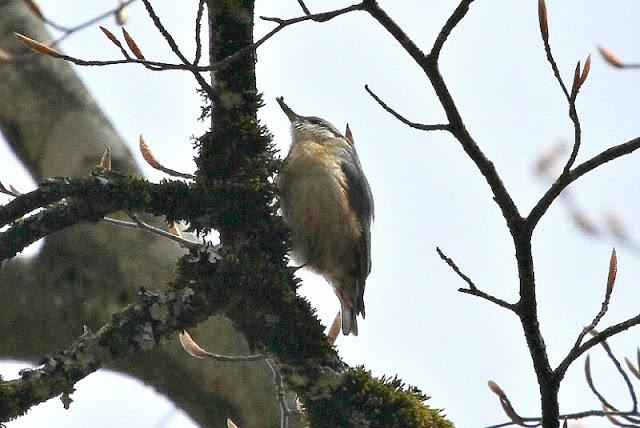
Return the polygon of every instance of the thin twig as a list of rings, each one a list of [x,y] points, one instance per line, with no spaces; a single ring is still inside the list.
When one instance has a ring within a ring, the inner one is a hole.
[[[209,68],[204,66],[198,66],[161,62],[155,61],[143,60],[131,57],[117,60],[85,60],[67,55],[62,55],[60,58],[80,66],[107,66],[123,64],[139,64],[144,66],[153,71],[184,70],[194,72],[204,72],[209,70]]]
[[[68,37],[73,34],[86,28],[108,17],[113,15],[120,9],[133,3],[138,0],[129,0],[124,3],[120,4],[116,7],[108,11],[102,13],[94,17],[75,26],[71,27],[65,27],[55,24],[48,19],[44,22],[50,25],[57,30],[64,33],[61,37],[55,40],[50,46],[55,46],[62,42]]]
[[[600,310],[593,319],[591,323],[582,330],[573,346],[572,351],[578,348],[586,335],[594,330],[607,312],[609,303],[613,288],[613,281],[615,281],[615,270],[617,270],[617,265],[614,266],[613,263],[617,263],[616,260],[615,249],[613,249],[609,270],[609,276],[604,299]]]
[[[587,351],[610,337],[615,335],[632,327],[640,324],[640,314],[627,320],[611,326],[600,332],[590,339],[585,342],[576,349],[572,349],[555,370],[556,375],[560,378],[563,377],[571,363]]]
[[[570,156],[567,161],[565,165],[563,170],[563,174],[568,174],[576,159],[581,145],[581,126],[575,103],[575,98],[572,98],[569,102],[569,116],[573,124],[574,128],[574,142]]]
[[[311,13],[307,6],[306,5],[304,1],[305,0],[298,0],[298,2],[303,11],[306,15],[311,15]]]
[[[204,357],[215,361],[228,362],[251,362],[263,360],[265,358],[262,354],[246,355],[227,355],[217,354],[209,352],[205,353]]]
[[[603,395],[598,391],[593,382],[592,374],[591,373],[591,368],[590,357],[588,354],[585,360],[584,370],[585,378],[587,384],[595,396],[596,396],[603,406],[614,411],[620,411],[616,407],[609,403]]]
[[[197,66],[200,61],[202,52],[201,29],[201,23],[204,12],[204,6],[205,0],[199,0],[198,9],[195,24],[195,42],[196,46],[195,57],[193,63],[194,66]]]
[[[438,35],[430,53],[429,56],[436,59],[438,58],[441,50],[448,37],[457,25],[464,17],[468,11],[471,4],[474,0],[462,0],[456,8],[443,27]]]
[[[169,32],[164,26],[152,6],[149,0],[142,0],[145,7],[154,24],[168,44],[170,48],[186,67],[192,65],[180,50],[172,35]],[[214,97],[213,88],[199,72],[192,70],[190,70],[203,91],[207,93],[210,97]]]
[[[513,304],[507,302],[501,299],[491,295],[478,289],[472,290],[474,289],[459,288],[458,291],[464,294],[468,294],[476,296],[484,299],[504,308],[512,311],[517,313],[517,306]]]
[[[629,392],[631,400],[633,405],[632,412],[637,413],[638,409],[638,402],[636,394],[633,386],[629,377],[622,366],[622,365],[611,349],[609,345],[606,340],[602,340],[601,344],[610,360],[612,361],[621,377],[623,378]],[[629,420],[632,422],[640,422],[637,420]],[[597,334],[597,332],[592,331],[593,335]]]
[[[559,415],[560,419],[577,420],[589,417],[598,417],[617,416],[621,417],[628,416],[640,416],[640,414],[628,412],[593,410]],[[484,428],[502,428],[517,425],[517,423],[513,421],[509,421],[503,423],[487,426]],[[539,427],[541,423],[541,418],[537,417],[524,417],[521,419],[525,422],[538,422]]]
[[[271,358],[267,357],[265,361],[271,370],[273,375],[273,379],[276,386],[276,394],[278,402],[280,407],[281,415],[281,428],[288,428],[289,416],[296,414],[289,407],[286,401],[286,396],[282,376],[279,370]]]
[[[52,48],[57,46],[69,37],[78,32],[116,13],[120,8],[130,4],[138,0],[128,0],[127,2],[114,8],[100,14],[73,27],[67,27],[57,24],[45,17],[43,18],[43,22],[63,34],[52,42],[44,45]],[[2,61],[6,63],[20,63],[32,60],[38,55],[37,53],[30,51],[19,55],[12,56],[11,59]]]
[[[451,132],[460,143],[467,154],[482,174],[493,193],[494,199],[498,205],[510,229],[515,230],[520,228],[523,220],[520,215],[518,209],[506,188],[494,165],[485,155],[468,131],[452,96],[439,70],[437,59],[436,50],[433,55],[426,55],[404,31],[379,5],[375,0],[364,0],[365,9],[385,30],[391,34],[394,38],[423,71],[429,79],[446,114],[451,128]],[[463,7],[456,10],[446,25],[454,26],[461,21],[467,10]]]
[[[585,174],[598,167],[610,161],[621,157],[631,153],[640,148],[640,138],[636,138],[627,142],[610,148],[604,151],[574,168],[567,174],[561,174],[533,208],[527,217],[526,221],[529,231],[533,230],[541,218],[561,192],[572,183]]]
[[[200,243],[191,241],[175,235],[150,225],[138,219],[138,216],[131,216],[136,222],[129,222],[108,217],[104,217],[101,221],[108,224],[116,225],[122,227],[143,230],[148,232],[171,240],[178,243],[182,246],[192,249],[204,247]]]
[[[577,157],[581,143],[581,127],[575,104],[578,92],[581,84],[577,78],[580,70],[579,63],[576,72],[576,76],[570,93],[561,76],[550,46],[547,18],[546,5],[542,1],[539,5],[539,9],[541,24],[542,39],[547,60],[551,67],[554,75],[564,94],[569,106],[569,115],[574,127],[574,141],[571,153],[563,169],[562,175],[568,175]]]
[[[484,292],[477,288],[477,287],[469,277],[463,273],[461,271],[452,259],[445,255],[438,246],[436,250],[442,260],[453,269],[455,273],[469,285],[469,288],[462,288],[458,289],[459,292],[476,296],[482,298],[512,311],[516,312],[516,306],[496,297]]]
[[[144,66],[154,71],[185,70],[189,71],[195,75],[200,72],[209,72],[222,70],[248,53],[254,51],[280,31],[289,26],[297,23],[306,21],[325,22],[334,18],[353,11],[360,10],[364,10],[363,2],[345,8],[316,14],[307,15],[295,18],[288,19],[261,17],[261,19],[277,23],[278,25],[253,44],[243,47],[227,57],[213,64],[200,66],[190,63],[176,64],[156,61],[142,60],[134,58],[128,58],[116,60],[86,60],[67,55],[61,55],[60,58],[80,66],[105,66],[136,63]]]
[[[453,260],[444,254],[442,250],[438,247],[436,247],[436,250],[441,259],[454,270],[454,272],[464,280],[469,286],[469,290],[477,290],[477,287],[469,277],[460,271],[460,270]]]
[[[370,89],[368,85],[365,85],[365,89],[374,100],[385,110],[402,122],[410,127],[421,130],[430,131],[437,130],[450,131],[451,129],[450,125],[446,124],[442,124],[430,125],[419,123],[413,122],[406,118],[395,110],[389,106],[383,101]]]
[[[505,413],[513,422],[519,426],[526,427],[536,427],[540,424],[527,424],[520,415],[516,412],[507,395],[504,391],[497,383],[492,380],[488,381],[488,385],[492,392],[496,394],[499,398],[501,406],[502,406]]]

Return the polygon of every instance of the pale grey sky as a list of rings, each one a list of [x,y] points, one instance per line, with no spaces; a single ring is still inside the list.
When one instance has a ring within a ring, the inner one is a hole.
[[[289,144],[288,122],[273,100],[282,95],[297,112],[324,117],[342,130],[348,121],[375,198],[376,218],[373,228],[373,269],[366,286],[367,319],[360,323],[360,336],[338,338],[338,351],[349,364],[363,364],[377,375],[399,375],[405,382],[419,386],[432,398],[428,404],[443,409],[457,427],[477,427],[506,421],[498,401],[485,384],[491,378],[505,390],[520,415],[538,415],[538,387],[517,317],[496,306],[455,291],[464,285],[435,254],[438,245],[483,289],[512,302],[517,298],[517,271],[509,233],[486,183],[454,139],[446,133],[427,133],[406,128],[378,107],[362,88],[366,83],[386,101],[415,122],[440,123],[445,117],[426,78],[389,35],[365,13],[354,13],[324,24],[305,23],[284,30],[258,50],[258,83],[268,105],[259,112],[284,154]],[[441,68],[471,133],[494,163],[523,214],[527,212],[542,194],[546,185],[532,174],[533,160],[551,144],[572,139],[573,131],[563,97],[546,61],[538,28],[537,1],[476,0],[464,21],[453,32],[442,53]],[[576,62],[594,53],[593,66],[577,103],[583,126],[583,145],[578,161],[639,135],[640,71],[618,71],[604,64],[595,50],[602,43],[626,58],[640,60],[640,8],[636,1],[548,1],[551,42],[563,76],[570,82]],[[554,204],[537,229],[533,241],[542,328],[554,366],[565,355],[580,330],[599,311],[613,239],[607,236],[595,240],[577,231],[561,204]],[[190,136],[202,133],[204,125],[196,121],[201,106],[190,74],[173,72],[154,73],[133,65],[107,68],[79,68],[80,74],[121,134],[134,146],[139,134],[144,134],[157,157],[182,170],[193,169]],[[580,205],[599,222],[611,207],[619,210],[630,230],[640,235],[637,153],[602,168],[571,187]],[[380,4],[426,51],[457,2],[453,1],[380,0]],[[618,247],[619,275],[609,311],[600,328],[638,314],[639,256]],[[99,373],[80,383],[71,411],[65,412],[57,401],[47,412],[48,426],[86,426],[93,409],[104,407],[103,399],[83,390],[83,383],[97,382],[121,396],[121,387]],[[172,59],[162,39],[153,29],[140,3],[132,7],[128,28],[149,59]],[[561,389],[561,412],[600,408],[584,382],[581,358],[569,371]],[[191,46],[195,2],[163,1],[155,6],[183,47]],[[46,14],[59,22],[74,23],[112,6],[112,0],[76,3],[70,0],[39,0]],[[96,27],[74,36],[63,46],[69,53],[85,58],[115,58],[119,54]],[[596,383],[622,407],[629,405],[623,386],[601,349],[591,352]],[[327,324],[340,307],[330,288],[321,278],[305,273],[302,291],[314,304]],[[0,147],[0,179],[26,191],[31,185],[4,146]],[[258,0],[258,15],[289,17],[301,14],[295,0]],[[157,421],[130,408],[121,412],[115,406],[99,420],[107,426],[116,426],[124,413],[138,426],[152,427]],[[609,341],[619,356],[634,356],[640,330],[633,330]],[[152,393],[126,399],[135,409],[156,407]],[[313,12],[346,6],[347,1],[307,1]],[[9,427],[40,426],[36,410]],[[256,35],[263,35],[272,24],[257,22]],[[189,426],[178,415],[167,426]],[[162,176],[147,170],[152,179]]]

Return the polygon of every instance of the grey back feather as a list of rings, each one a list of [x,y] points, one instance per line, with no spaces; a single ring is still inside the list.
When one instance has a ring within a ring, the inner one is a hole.
[[[355,212],[358,220],[362,228],[362,235],[355,255],[356,275],[356,291],[357,301],[356,312],[362,312],[364,316],[364,307],[363,298],[365,281],[371,269],[371,239],[370,230],[371,222],[374,216],[374,205],[371,190],[368,182],[364,174],[356,152],[354,147],[347,149],[339,148],[340,153],[336,153],[344,159],[341,163],[341,168],[347,179],[347,197],[352,208]]]

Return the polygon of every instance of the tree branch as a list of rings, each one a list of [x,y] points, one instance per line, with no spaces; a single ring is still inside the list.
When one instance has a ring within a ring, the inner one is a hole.
[[[421,50],[411,39],[386,13],[375,0],[365,0],[363,4],[365,10],[387,30],[421,68],[429,79],[448,118],[452,133],[460,143],[467,154],[476,165],[490,187],[494,195],[494,199],[498,205],[512,233],[517,234],[521,228],[522,219],[515,204],[503,183],[493,164],[484,154],[471,135],[467,131],[451,94],[440,73],[437,62],[437,51],[433,55],[425,55]],[[456,25],[464,16],[466,9],[463,5],[471,2],[464,0],[449,21],[449,25]]]
[[[438,35],[430,53],[429,56],[436,59],[438,58],[446,40],[453,30],[465,16],[474,0],[462,0],[456,8],[443,27]]]
[[[572,349],[555,370],[558,376],[562,377],[572,362],[587,351],[607,339],[619,333],[639,324],[640,324],[640,314],[627,320],[611,326],[600,332],[590,339],[585,342],[576,349]]]
[[[155,12],[149,0],[142,0],[145,7],[154,24],[168,44],[173,53],[178,57],[185,66],[189,67],[192,65],[187,58],[183,55],[173,37],[166,29]],[[204,92],[210,95],[212,94],[212,88],[211,86],[198,71],[191,69],[190,71]]]
[[[461,271],[452,259],[448,257],[437,246],[436,250],[441,259],[454,270],[453,271],[469,285],[469,288],[462,288],[458,289],[459,292],[476,296],[482,298],[514,312],[516,312],[516,306],[480,290],[477,287],[470,278],[463,273]]]
[[[17,197],[4,206],[0,207],[0,224],[4,225],[16,221],[14,225],[0,234],[0,260],[10,258],[32,243],[53,233],[83,222],[97,222],[107,215],[123,209],[144,211],[156,215],[165,215],[173,221],[186,214],[185,208],[207,210],[205,202],[194,200],[198,198],[197,193],[187,192],[188,186],[180,181],[168,181],[158,185],[139,178],[123,176],[109,171],[98,169],[95,173],[101,175],[88,179],[57,179],[48,181],[36,190]],[[29,217],[19,220],[23,216],[39,208],[45,209]]]
[[[160,295],[141,290],[138,302],[126,308],[96,333],[83,335],[65,351],[55,357],[47,357],[40,368],[21,371],[20,379],[0,382],[4,392],[0,404],[0,420],[6,421],[21,415],[33,406],[72,389],[74,384],[91,373],[112,362],[123,357],[137,354],[156,346],[174,332],[204,320],[215,311],[217,305],[204,294],[196,296],[191,289],[175,289]]]
[[[450,131],[450,125],[446,124],[442,124],[430,125],[420,123],[412,122],[390,107],[383,101],[370,89],[368,85],[365,85],[365,89],[369,94],[381,107],[400,121],[410,127],[417,129],[426,131],[441,130],[446,131]]]
[[[610,148],[577,166],[567,174],[562,174],[547,191],[532,209],[526,219],[527,229],[532,232],[540,219],[560,193],[572,183],[585,174],[610,161],[621,157],[631,153],[640,148],[640,138],[636,138],[625,143]]]

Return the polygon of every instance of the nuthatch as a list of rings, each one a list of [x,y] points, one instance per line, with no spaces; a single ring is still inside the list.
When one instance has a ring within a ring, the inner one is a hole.
[[[292,257],[294,261],[324,276],[333,287],[341,304],[342,334],[358,334],[356,315],[366,316],[363,298],[366,279],[371,269],[371,248],[370,227],[374,211],[372,194],[358,158],[348,126],[346,138],[330,123],[317,117],[307,117],[296,114],[285,103],[281,96],[276,100],[291,122],[292,144],[277,179],[283,217],[291,231]]]

